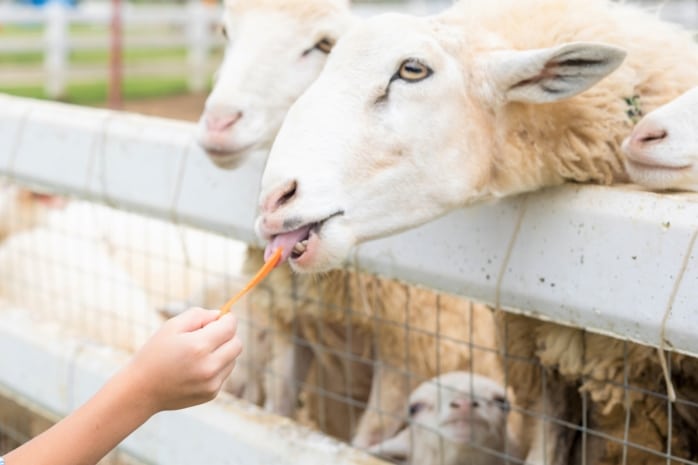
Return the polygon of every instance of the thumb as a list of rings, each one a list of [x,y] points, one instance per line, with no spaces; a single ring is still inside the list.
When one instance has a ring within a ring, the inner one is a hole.
[[[192,308],[188,310],[170,320],[171,324],[180,332],[192,332],[200,329],[219,318],[220,312],[217,310],[208,310],[200,308]]]

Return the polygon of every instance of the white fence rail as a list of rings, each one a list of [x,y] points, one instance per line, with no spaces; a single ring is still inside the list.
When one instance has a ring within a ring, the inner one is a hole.
[[[668,348],[698,355],[698,285],[698,265],[688,243],[698,227],[698,195],[652,194],[627,187],[567,186],[491,205],[464,209],[425,226],[391,238],[367,243],[357,251],[360,268],[494,304],[499,290],[502,307],[659,347],[662,331]],[[193,126],[187,123],[7,97],[0,102],[0,174],[157,216],[173,218],[253,243],[257,242],[252,228],[263,161],[261,155],[233,172],[214,169],[193,141]],[[662,323],[685,256],[690,257],[670,312]],[[508,256],[507,249],[520,221],[520,230]]]

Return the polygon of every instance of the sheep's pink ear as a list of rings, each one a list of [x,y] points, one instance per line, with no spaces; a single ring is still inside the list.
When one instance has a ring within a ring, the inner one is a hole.
[[[411,437],[410,428],[406,427],[394,436],[370,447],[368,451],[373,454],[379,455],[397,460],[408,460],[411,449]]]
[[[487,76],[493,81],[497,92],[508,102],[550,103],[574,96],[588,89],[618,68],[625,59],[626,53],[623,49],[605,44],[580,42],[574,42],[550,48],[520,51],[511,50],[490,52],[486,58]]]

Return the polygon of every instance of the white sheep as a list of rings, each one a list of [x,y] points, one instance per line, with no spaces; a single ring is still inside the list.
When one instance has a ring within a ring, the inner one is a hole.
[[[500,0],[486,3],[464,0],[439,18],[420,19],[391,15],[370,19],[352,30],[339,41],[319,78],[291,108],[272,149],[263,178],[257,232],[273,245],[289,238],[303,244],[290,263],[299,271],[319,271],[339,266],[355,244],[418,225],[460,207],[569,181],[610,183],[627,179],[620,147],[638,115],[671,100],[698,82],[698,48],[688,33],[633,6],[601,0]],[[581,423],[581,401],[576,391],[588,392],[591,401],[588,426],[617,435],[628,424],[629,439],[661,452],[670,428],[673,456],[693,458],[690,433],[681,424],[696,424],[696,415],[683,408],[669,423],[659,397],[631,392],[625,404],[624,374],[648,391],[663,392],[659,363],[650,348],[506,313],[499,317],[508,328],[506,369],[518,403],[528,410],[541,411],[543,405],[552,405],[549,415]],[[531,462],[567,463],[580,453],[582,442],[573,430],[529,417],[522,443]],[[655,453],[595,437],[587,443],[587,457],[614,464],[626,457],[629,463],[658,463],[665,460]],[[688,358],[672,354],[672,365],[681,377],[691,377]],[[540,360],[547,372],[545,390],[537,366],[516,360]]]
[[[19,232],[43,224],[48,229],[38,229],[31,234],[20,235],[0,250],[0,279],[7,278],[0,286],[0,297],[18,306],[30,307],[37,316],[60,321],[61,326],[91,340],[126,350],[135,350],[163,320],[153,314],[155,309],[168,316],[195,305],[207,308],[217,308],[243,286],[239,268],[245,251],[243,244],[203,231],[78,200],[69,202],[57,197],[38,193],[12,185],[0,186],[0,235]],[[242,300],[233,310],[238,319],[238,333],[248,349],[238,359],[238,367],[227,380],[224,389],[255,403],[261,401],[263,372],[257,369],[268,361],[268,314],[250,312]],[[79,261],[86,276],[69,279],[71,267],[74,271]],[[115,300],[112,285],[121,290]],[[55,305],[50,305],[51,296],[58,299]],[[95,263],[88,263],[88,257],[94,257]],[[46,315],[41,309],[53,310]],[[172,308],[173,300],[179,308]]]
[[[502,375],[494,353],[494,327],[490,310],[480,305],[421,289],[410,289],[393,281],[377,281],[370,277],[350,273],[334,272],[317,279],[292,277],[288,269],[277,269],[265,285],[266,291],[252,293],[249,299],[252,314],[269,313],[274,319],[272,368],[267,385],[267,409],[287,415],[293,414],[298,383],[305,379],[313,360],[319,361],[314,383],[332,394],[325,399],[311,396],[307,402],[317,406],[317,415],[322,415],[322,402],[326,402],[326,421],[316,420],[327,432],[347,438],[360,411],[347,404],[368,401],[367,411],[358,422],[353,443],[364,448],[393,433],[400,424],[394,419],[403,408],[413,384],[406,371],[425,378],[466,365],[472,360],[477,371],[496,377]],[[351,15],[346,0],[332,0],[256,2],[241,0],[227,1],[224,22],[230,43],[215,85],[199,123],[199,140],[213,162],[222,167],[232,168],[253,149],[269,147],[288,108],[320,72],[332,44],[356,21]],[[261,253],[252,251],[245,267],[253,273],[261,264]],[[242,392],[260,392],[253,376],[237,387]],[[474,340],[459,344],[471,323],[480,329],[474,333]],[[313,296],[298,305],[293,301],[294,282],[297,295]],[[345,350],[349,345],[353,354],[342,358],[331,353]],[[372,384],[367,382],[371,375],[372,357],[376,361]],[[416,349],[406,358],[404,348],[408,344]],[[293,343],[294,337],[307,341],[304,347]],[[341,308],[356,308],[360,313],[342,312]],[[369,316],[378,317],[382,324],[375,326]],[[353,362],[351,357],[364,357],[365,363]],[[364,301],[370,293],[371,304],[365,309]],[[435,309],[441,301],[439,323]],[[405,331],[405,324],[421,331]],[[338,396],[348,399],[340,402],[332,400]],[[472,350],[469,342],[483,349]],[[373,314],[362,316],[364,309]]]
[[[635,182],[653,189],[680,189],[694,191],[698,190],[698,127],[694,113],[698,105],[698,86],[643,117],[623,144],[626,167],[631,179]]]
[[[509,405],[504,387],[492,379],[468,372],[459,371],[444,374],[422,383],[409,396],[408,425],[394,436],[370,448],[371,452],[417,465],[496,465],[505,463],[505,457],[518,457],[516,438],[507,430],[507,417]]]
[[[214,87],[206,102],[205,109],[199,121],[197,134],[199,143],[206,151],[213,163],[223,168],[233,168],[255,150],[269,148],[282,122],[288,108],[315,79],[324,66],[327,56],[336,41],[350,26],[355,19],[349,10],[349,0],[225,0],[222,32],[228,42],[223,61],[216,75]]]
[[[0,245],[0,298],[9,303],[28,310],[38,319],[60,322],[71,334],[93,342],[112,346],[127,351],[133,351],[140,347],[162,321],[143,291],[124,270],[116,264],[101,245],[87,242],[70,234],[42,227],[38,227],[21,233],[14,234]]]

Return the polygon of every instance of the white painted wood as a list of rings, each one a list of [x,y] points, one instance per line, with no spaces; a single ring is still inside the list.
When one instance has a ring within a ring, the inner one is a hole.
[[[199,1],[190,1],[187,5],[187,27],[188,51],[187,58],[189,69],[189,89],[193,92],[204,92],[207,87],[209,74],[208,69],[208,59],[211,46],[210,33],[210,21],[207,15],[208,7]]]
[[[44,63],[44,68],[47,75],[45,83],[45,91],[47,96],[54,99],[63,97],[66,89],[66,72],[68,61],[68,30],[69,24],[68,19],[67,8],[62,2],[52,2],[45,7],[46,25],[44,35],[45,46]]]

